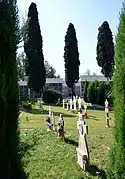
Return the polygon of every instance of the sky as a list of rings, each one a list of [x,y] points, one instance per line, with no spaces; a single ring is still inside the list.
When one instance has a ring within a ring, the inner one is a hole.
[[[64,52],[64,39],[69,23],[73,23],[75,28],[78,42],[78,47],[80,63],[81,63],[80,68],[80,75],[84,74],[88,69],[93,73],[100,74],[100,68],[97,63],[96,58],[96,48],[97,42],[98,28],[104,21],[108,21],[111,30],[115,40],[115,34],[116,34],[119,21],[119,13],[121,9],[122,5],[122,0],[33,0],[35,1],[27,0],[18,0],[18,4],[20,19],[22,22],[22,17],[27,18],[27,14],[29,6],[32,2],[36,3],[39,16],[39,21],[41,30],[41,34],[43,38],[43,51],[44,57],[56,70],[56,74],[60,74],[63,79],[65,75],[64,68],[64,60],[63,56]],[[24,49],[20,49],[21,52]]]

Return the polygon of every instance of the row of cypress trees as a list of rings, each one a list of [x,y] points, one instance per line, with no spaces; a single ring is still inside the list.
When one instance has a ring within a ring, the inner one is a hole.
[[[35,3],[31,3],[30,8],[29,6],[28,16],[27,20],[22,29],[24,42],[24,50],[26,54],[28,60],[27,67],[27,71],[26,73],[29,78],[28,79],[28,85],[30,89],[36,92],[40,92],[42,90],[45,83],[45,71],[44,62],[43,49],[43,44],[40,27],[39,24],[37,8]],[[65,75],[65,80],[68,87],[71,88],[72,94],[72,98],[75,93],[74,84],[78,82],[79,78],[79,68],[80,64],[78,48],[78,43],[74,26],[72,23],[70,23],[67,30],[65,37],[64,55]],[[112,77],[113,73],[114,65],[114,46],[112,34],[109,25],[107,21],[106,21],[99,27],[99,31],[97,39],[97,61],[98,65],[102,68],[101,70],[104,75],[108,79]]]
[[[37,7],[35,3],[31,3],[30,7],[29,8],[27,21],[25,23],[22,29],[24,44],[24,50],[26,54],[28,60],[26,64],[26,73],[28,77],[28,87],[33,91],[39,93],[43,88],[45,84],[46,78],[46,73],[44,65],[43,45],[43,44],[40,27],[38,18],[38,14]],[[78,46],[75,29],[73,24],[71,23],[70,22],[65,38],[64,56],[65,64],[65,77],[68,87],[72,89],[72,97],[74,94],[74,83],[76,83],[79,79],[79,67],[80,63],[79,59]]]

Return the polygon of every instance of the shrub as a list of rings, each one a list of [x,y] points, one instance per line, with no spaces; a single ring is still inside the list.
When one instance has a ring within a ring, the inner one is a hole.
[[[87,90],[87,101],[92,103],[95,104],[104,105],[104,103],[106,99],[107,98],[109,102],[109,106],[110,104],[112,107],[113,102],[112,95],[110,94],[112,90],[112,82],[100,82],[94,81],[96,82],[89,82],[89,84]]]
[[[46,103],[55,103],[53,104],[57,103],[59,98],[61,98],[62,101],[62,94],[54,90],[45,90],[43,93],[43,101]]]
[[[90,82],[88,86],[87,93],[87,101],[93,103],[93,104],[96,103],[96,93],[97,89],[96,91],[97,87],[96,85],[98,85],[94,82]]]
[[[32,104],[30,103],[24,102],[26,103],[22,103],[22,107],[27,111],[31,111],[32,109]]]

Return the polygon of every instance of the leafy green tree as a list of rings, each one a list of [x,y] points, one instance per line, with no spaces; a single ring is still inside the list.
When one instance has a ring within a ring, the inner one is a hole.
[[[104,21],[101,26],[100,26],[98,30],[99,30],[98,36],[97,39],[98,40],[97,45],[97,50],[96,48],[97,53],[97,57],[96,57],[98,65],[102,68],[101,71],[107,79],[111,79],[112,75],[113,75],[114,63],[114,47],[113,38],[111,30],[107,21]]]
[[[43,41],[42,39],[40,27],[38,17],[37,7],[35,3],[31,3],[31,4],[29,7],[28,15],[28,19],[25,26],[26,32],[25,29],[23,34],[24,38],[24,50],[28,59],[28,65],[27,69],[28,69],[27,73],[28,77],[28,85],[30,89],[37,93],[44,89],[43,88],[45,84],[46,77],[45,76],[46,72],[45,71],[44,60],[43,51],[42,46],[43,48]]]
[[[71,88],[72,92],[72,98],[74,94],[75,96],[74,88],[74,84],[78,82],[79,78],[79,67],[80,63],[79,58],[78,45],[76,36],[76,32],[73,24],[71,22],[68,27],[67,32],[65,38],[64,56],[65,66],[65,80],[68,87]]]
[[[45,61],[45,65],[46,73],[46,78],[56,78],[56,74],[55,76],[56,70],[47,62],[49,61]]]
[[[24,53],[24,52],[17,54],[17,58],[16,56],[17,61],[18,73],[18,79],[20,80],[24,80],[25,75],[26,77],[27,71],[27,58],[25,54]]]
[[[0,2],[0,178],[7,179],[12,179],[17,178],[19,179],[23,178],[22,173],[20,158],[18,151],[19,138],[18,123],[19,108],[18,107],[18,100],[19,96],[18,96],[17,73],[16,53],[17,47],[18,42],[19,44],[20,37],[18,14],[18,8],[17,10],[16,0],[6,0]]]
[[[111,148],[109,157],[108,174],[108,178],[113,179],[124,179],[125,177],[125,47],[124,49],[125,43],[125,3],[124,1],[120,16],[120,20],[116,37],[115,54],[115,63],[116,67],[113,78],[113,84],[114,107],[115,125],[114,132],[114,136],[113,145],[111,145]]]
[[[96,87],[97,89],[96,84],[95,82],[89,82],[89,84],[87,90],[87,101],[92,102],[90,103],[95,104],[96,102]]]
[[[106,99],[106,83],[104,82],[99,82],[99,84],[97,88],[97,94],[96,98],[97,100],[96,104],[98,104],[104,106],[104,103]]]

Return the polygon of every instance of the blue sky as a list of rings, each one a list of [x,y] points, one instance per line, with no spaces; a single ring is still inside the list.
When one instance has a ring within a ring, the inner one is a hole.
[[[79,54],[80,62],[81,62],[80,69],[80,74],[84,74],[88,68],[92,72],[90,73],[94,72],[100,75],[100,69],[97,64],[96,59],[96,50],[97,40],[98,28],[105,20],[108,21],[113,34],[115,36],[119,20],[119,14],[122,4],[122,0],[37,0],[33,1],[29,0],[18,0],[18,5],[20,13],[20,17],[22,18],[22,16],[26,17],[26,13],[28,12],[28,8],[31,2],[36,3],[39,15],[39,21],[41,29],[41,33],[43,38],[43,48],[44,58],[56,69],[57,73],[61,75],[61,77],[65,77],[64,68],[64,60],[63,56],[64,52],[64,37],[66,33],[68,26],[70,22],[74,24],[78,41]]]

